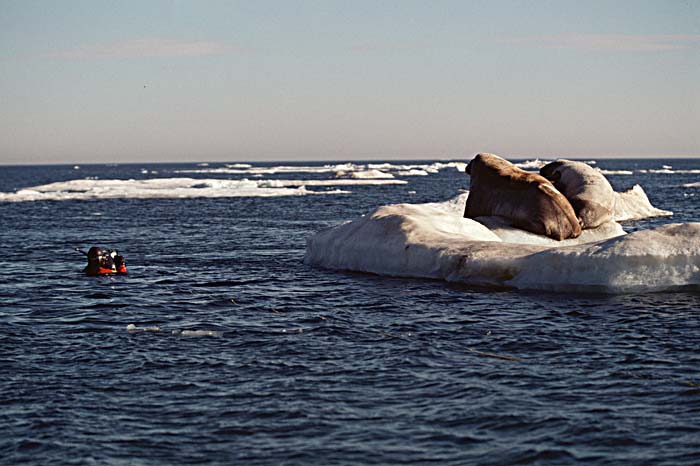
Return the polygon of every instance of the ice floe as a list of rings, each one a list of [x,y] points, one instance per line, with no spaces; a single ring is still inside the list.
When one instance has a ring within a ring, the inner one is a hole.
[[[615,192],[615,203],[613,219],[619,222],[637,220],[653,217],[674,215],[672,212],[656,208],[651,204],[646,194],[640,185],[635,185],[630,189],[623,192]]]
[[[128,324],[125,329],[129,332],[160,332],[161,328],[157,326],[147,326],[141,327],[137,326],[134,324]]]
[[[332,186],[357,184],[406,183],[400,180],[252,180],[245,179],[232,180],[178,178],[159,178],[140,180],[110,180],[80,179],[53,183],[21,189],[15,192],[0,193],[0,201],[11,202],[19,202],[49,200],[72,200],[126,198],[204,198],[295,196],[325,194],[342,194],[348,191],[337,190],[315,191],[308,190],[305,186]]]
[[[372,163],[364,164],[348,163],[311,166],[296,165],[292,166],[283,165],[277,166],[255,166],[248,164],[227,164],[223,167],[209,168],[187,169],[176,170],[175,173],[224,174],[259,175],[266,175],[292,173],[312,173],[316,174],[333,173],[337,176],[346,176],[356,178],[386,178],[396,176],[424,176],[425,174],[436,173],[444,169],[455,169],[463,172],[467,163],[451,161],[453,162],[436,162],[428,164],[414,164]]]
[[[336,176],[347,176],[354,179],[391,179],[395,178],[394,175],[375,169],[370,169],[368,170],[362,170],[346,172],[341,170],[341,171],[336,172]]]
[[[172,330],[171,334],[176,336],[189,337],[221,337],[224,333],[223,331],[207,330],[183,330],[175,329],[177,330]]]
[[[521,162],[514,163],[515,166],[524,170],[534,171],[538,170],[553,160],[545,160],[535,159],[533,160],[528,160]]]
[[[319,232],[307,240],[305,263],[328,268],[393,276],[440,279],[469,285],[572,292],[602,292],[613,293],[658,291],[700,286],[700,223],[676,224],[625,234],[619,224],[610,222],[592,230],[585,230],[580,238],[560,242],[518,230],[497,219],[481,219],[484,223],[462,217],[466,193],[445,202],[425,204],[403,204],[382,206],[365,216]],[[615,219],[639,218],[643,215],[667,215],[671,213],[652,207],[641,187],[636,186],[625,193],[619,193]]]
[[[633,175],[634,173],[633,171],[627,170],[608,170],[597,167],[596,170],[598,170],[601,174],[606,175]]]

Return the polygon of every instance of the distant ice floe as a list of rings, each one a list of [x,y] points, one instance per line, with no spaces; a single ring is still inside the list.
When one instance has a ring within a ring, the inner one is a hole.
[[[647,169],[625,170],[608,170],[599,168],[595,168],[600,172],[605,175],[632,175],[636,173],[643,174],[668,174],[672,175],[679,174],[700,174],[700,169],[673,169],[671,166],[665,165],[658,169]]]
[[[307,190],[305,186],[331,186],[369,184],[405,184],[400,180],[252,180],[245,179],[232,180],[178,178],[159,178],[161,179],[129,180],[111,180],[81,179],[54,183],[21,189],[12,193],[0,193],[0,201],[11,202],[20,202],[50,200],[72,200],[126,198],[202,198],[247,197],[295,196],[326,194],[343,194],[349,192],[340,190],[313,191]]]
[[[401,170],[397,171],[397,175],[400,176],[428,176],[429,174],[426,170],[418,169],[411,169],[409,170]]]
[[[600,292],[615,293],[672,290],[689,287],[700,288],[700,223],[676,224],[625,234],[619,224],[611,222],[593,230],[586,230],[579,238],[560,242],[516,229],[497,219],[481,219],[484,223],[462,217],[468,192],[442,203],[389,205],[380,207],[367,215],[337,226],[322,230],[307,240],[305,263],[335,269],[365,272],[392,276],[440,279],[477,286],[573,292]],[[636,186],[625,193],[619,193],[614,219],[635,218],[651,215],[667,215],[671,213],[652,207],[641,187]]]
[[[658,169],[647,169],[625,170],[606,169],[598,167],[595,168],[603,175],[634,175],[635,173],[646,174],[700,174],[700,169],[673,169],[673,167],[669,165],[662,165],[662,167]],[[545,160],[536,159],[514,163],[515,166],[528,171],[537,171],[545,165],[554,160]],[[598,161],[594,160],[583,161],[589,165],[596,165]]]
[[[633,175],[634,173],[633,171],[627,170],[608,170],[597,167],[596,170],[600,172],[601,174],[606,175]]]
[[[395,178],[394,175],[375,169],[370,169],[368,170],[360,170],[347,172],[342,170],[336,171],[335,176],[339,178],[346,176],[353,179],[391,179]]]
[[[515,166],[524,170],[528,170],[530,171],[534,170],[538,170],[553,160],[545,160],[535,159],[533,160],[527,160],[524,162],[514,163]]]
[[[429,164],[394,164],[390,163],[366,164],[345,163],[341,164],[328,164],[321,166],[287,166],[255,167],[249,164],[227,164],[223,167],[211,168],[177,170],[176,173],[225,174],[262,175],[293,173],[313,173],[318,174],[333,173],[337,176],[345,176],[353,178],[391,178],[395,176],[424,176],[431,173],[435,173],[448,168],[455,169],[463,172],[467,164],[463,162],[436,162]]]
[[[661,169],[640,169],[635,171],[639,173],[660,174],[700,174],[700,169],[680,169],[674,170],[669,166],[665,166]]]

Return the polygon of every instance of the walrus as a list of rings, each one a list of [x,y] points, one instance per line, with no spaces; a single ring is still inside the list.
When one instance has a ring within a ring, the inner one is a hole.
[[[612,219],[613,217],[615,198],[614,191],[607,179],[599,172],[586,163],[560,159],[546,165],[540,169],[540,174],[552,182],[557,189],[568,199],[581,223],[583,229],[595,228]]]
[[[483,216],[500,216],[508,219],[515,227],[558,240],[578,237],[582,232],[581,226],[569,201],[543,176],[521,170],[509,162],[493,154],[480,153],[466,166],[466,171],[470,176],[470,190],[463,217],[472,218]]]

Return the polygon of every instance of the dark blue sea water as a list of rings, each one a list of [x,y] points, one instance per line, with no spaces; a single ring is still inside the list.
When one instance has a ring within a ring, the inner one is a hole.
[[[700,293],[593,295],[531,293],[472,289],[437,281],[400,279],[311,268],[303,263],[306,238],[321,229],[390,203],[443,201],[469,185],[466,174],[447,169],[426,177],[407,177],[408,186],[349,186],[350,194],[309,196],[195,199],[107,199],[0,203],[0,463],[46,465],[75,464],[243,464],[247,465],[420,464],[531,464],[700,465]],[[700,181],[700,173],[638,173],[608,176],[617,191],[641,184],[656,207],[674,211],[674,216],[623,225],[629,231],[669,222],[700,221],[700,188],[683,188],[682,184]],[[130,179],[183,177],[174,171],[196,165],[145,165],[0,167],[0,191],[87,177]],[[81,273],[85,259],[71,249],[94,245],[120,249],[127,259],[129,276],[90,278]],[[700,159],[690,160],[598,160],[604,169],[700,169]],[[127,324],[161,327],[161,332],[127,332]],[[330,174],[266,175],[270,178],[329,178]],[[186,336],[182,330],[214,330],[214,336]],[[193,177],[228,179],[238,175],[187,174]]]

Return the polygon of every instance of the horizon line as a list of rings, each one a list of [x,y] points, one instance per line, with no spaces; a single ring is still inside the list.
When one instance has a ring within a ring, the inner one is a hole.
[[[200,164],[205,163],[209,164],[244,163],[254,164],[259,163],[270,163],[287,164],[331,162],[343,163],[352,162],[367,162],[371,163],[396,161],[400,162],[413,161],[432,161],[443,162],[471,160],[476,154],[469,157],[410,158],[389,157],[385,158],[358,158],[336,159],[281,159],[245,160],[241,159],[223,160],[202,160],[180,161],[167,160],[163,161],[134,161],[114,162],[110,161],[98,162],[63,162],[11,163],[0,162],[0,167],[45,166],[72,166],[111,165],[118,165],[193,164]],[[568,156],[564,155],[558,156],[545,155],[533,156],[523,156],[519,155],[505,158],[507,160],[553,160],[565,158],[573,160],[627,160],[656,158],[665,160],[670,159],[689,159],[700,158],[700,154],[694,155],[609,155],[605,156],[585,155]]]

